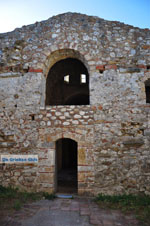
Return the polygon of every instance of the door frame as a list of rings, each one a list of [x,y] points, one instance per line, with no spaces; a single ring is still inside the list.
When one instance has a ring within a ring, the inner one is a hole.
[[[76,165],[77,169],[77,182],[76,180],[77,184],[77,194],[78,192],[78,142],[76,140],[66,137],[64,138],[60,138],[55,141],[55,159],[54,163],[55,161],[54,174],[54,191],[57,192],[58,188],[58,166],[57,159],[58,155],[57,146],[57,141],[65,139],[68,139],[73,141],[76,142],[77,146],[77,167]]]

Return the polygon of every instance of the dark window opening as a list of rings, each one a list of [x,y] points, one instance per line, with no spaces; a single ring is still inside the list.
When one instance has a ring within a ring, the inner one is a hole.
[[[74,105],[72,104],[77,105],[83,105],[84,102],[84,105],[88,105],[89,104],[88,97],[86,95],[82,94],[77,94],[73,96],[72,95],[69,99],[68,97],[68,100],[66,100],[66,105]]]
[[[147,70],[149,70],[150,69],[150,65],[147,65]]]
[[[33,122],[35,120],[35,116],[33,115],[31,117]]]
[[[146,98],[146,103],[150,103],[150,79],[149,79],[145,82],[145,86]]]
[[[99,73],[102,74],[103,74],[104,70],[99,70]]]
[[[145,89],[146,87],[146,103],[150,103],[150,86],[146,86]]]
[[[57,174],[56,177],[57,189],[56,187],[57,192],[74,193],[78,192],[77,191],[77,142],[76,142],[73,140],[65,138],[61,139],[56,142],[56,170]]]
[[[61,60],[57,62],[57,63],[53,65],[49,72],[46,83],[46,105],[88,105],[89,103],[89,77],[87,69],[81,61],[73,58],[66,58],[68,59]]]
[[[29,115],[32,121],[36,120],[35,119],[35,115],[33,114],[31,114]]]

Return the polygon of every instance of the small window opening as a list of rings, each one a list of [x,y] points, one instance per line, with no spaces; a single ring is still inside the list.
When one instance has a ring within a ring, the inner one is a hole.
[[[30,114],[32,115],[28,115],[30,116],[32,121],[36,120],[35,119],[35,115],[34,114]]]
[[[150,65],[147,65],[147,70],[149,70],[150,69]]]
[[[102,74],[103,74],[104,70],[99,70],[99,73]]]
[[[65,75],[67,76],[64,76],[64,82],[68,84],[69,82],[69,75]]]
[[[146,98],[146,103],[150,103],[150,79],[149,79],[145,82],[145,86]]]
[[[146,91],[146,103],[150,103],[150,86],[147,86],[145,87]]]
[[[32,121],[36,120],[35,119],[35,116],[33,114],[32,116]]]
[[[83,84],[87,83],[86,82],[86,75],[85,74],[81,74],[80,77],[80,82]]]

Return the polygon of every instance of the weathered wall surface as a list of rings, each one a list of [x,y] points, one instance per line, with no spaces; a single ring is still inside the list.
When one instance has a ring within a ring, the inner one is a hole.
[[[150,30],[137,28],[117,22],[106,21],[100,18],[77,14],[68,13],[54,17],[42,22],[16,29],[12,32],[0,35],[0,153],[39,154],[39,165],[1,165],[0,173],[1,183],[5,185],[12,184],[30,190],[44,190],[51,191],[55,190],[55,140],[64,137],[73,139],[78,142],[78,193],[108,193],[141,192],[150,193],[150,104],[146,103],[145,86],[144,82],[150,78]],[[90,78],[90,105],[84,106],[45,106],[46,80],[49,70],[55,62],[70,57],[76,58],[82,61],[88,70]]]

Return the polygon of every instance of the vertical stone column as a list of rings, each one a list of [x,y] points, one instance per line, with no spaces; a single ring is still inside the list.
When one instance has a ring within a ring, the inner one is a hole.
[[[90,195],[92,193],[92,189],[91,186],[94,182],[94,168],[92,158],[92,152],[87,148],[89,147],[78,146],[78,194],[81,195]],[[91,154],[91,156],[87,156],[90,154]]]
[[[51,142],[48,144],[49,148],[47,148],[40,150],[39,159],[39,170],[38,177],[37,181],[39,185],[39,190],[44,191],[51,193],[53,193],[55,190],[55,142]]]

